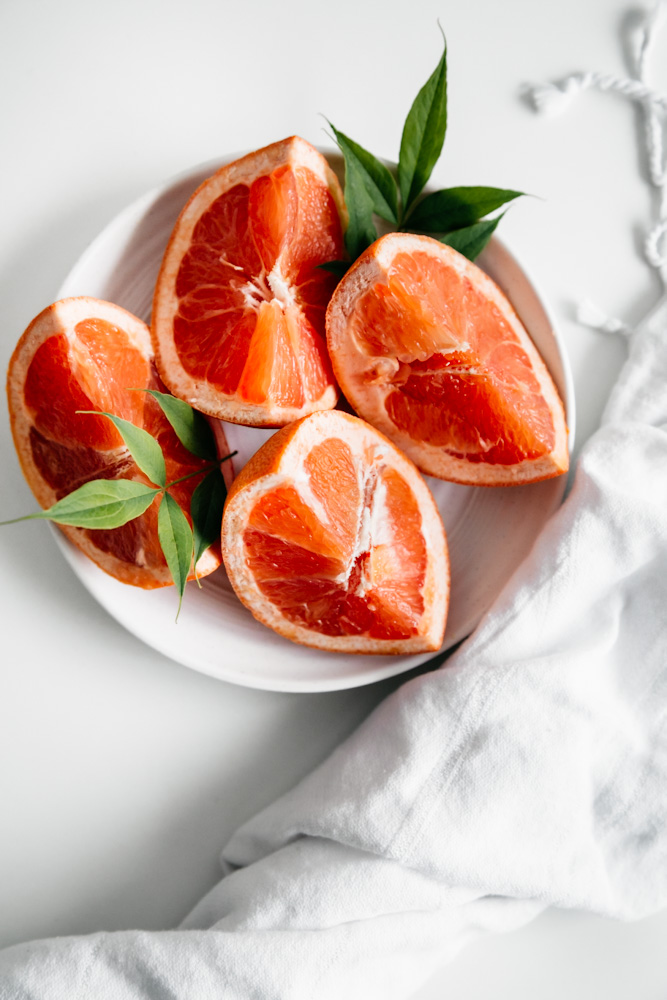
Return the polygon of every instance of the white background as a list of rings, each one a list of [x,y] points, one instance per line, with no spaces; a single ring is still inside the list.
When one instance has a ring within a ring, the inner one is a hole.
[[[538,195],[515,204],[502,224],[501,235],[537,277],[560,323],[574,370],[578,410],[578,446],[592,432],[625,349],[621,342],[575,325],[572,304],[585,295],[632,324],[652,305],[658,290],[638,251],[652,208],[637,152],[638,119],[627,103],[609,96],[586,94],[563,118],[539,119],[518,99],[519,85],[580,69],[625,70],[620,38],[629,16],[617,0],[448,0],[230,3],[225,0],[115,0],[114,4],[78,0],[2,0],[0,7],[1,180],[0,349],[4,366],[24,326],[52,299],[63,278],[89,241],[129,200],[196,163],[298,133],[314,143],[324,143],[320,113],[379,155],[394,159],[408,105],[440,56],[439,17],[449,41],[450,116],[447,143],[435,177],[444,185],[485,183]],[[2,583],[0,647],[0,945],[38,936],[127,927],[173,927],[218,876],[217,855],[233,828],[316,764],[393,685],[322,695],[280,695],[236,688],[189,671],[137,642],[99,608],[64,563],[44,523],[4,527],[0,532]],[[475,944],[417,995],[425,1000],[498,996],[653,1000],[667,995],[664,953],[667,913],[630,926],[578,914],[548,914],[521,932]],[[0,517],[12,517],[35,508],[16,461],[6,418],[0,419]],[[667,85],[667,35],[666,28],[656,52],[656,84]]]

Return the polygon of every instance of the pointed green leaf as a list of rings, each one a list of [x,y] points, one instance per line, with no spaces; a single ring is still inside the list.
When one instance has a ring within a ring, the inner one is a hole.
[[[193,554],[193,534],[186,517],[176,500],[170,494],[164,493],[158,512],[158,536],[166,561],[179,596],[177,619],[191,566]]]
[[[407,213],[429,178],[442,150],[447,126],[447,67],[446,62],[447,48],[445,43],[443,54],[435,70],[418,94],[405,121],[401,142],[398,167],[398,176],[403,205],[403,213]]]
[[[445,243],[473,262],[486,246],[502,217],[502,215],[494,219],[485,220],[447,234],[441,238],[441,242]]]
[[[470,226],[503,205],[521,196],[523,192],[487,187],[467,187],[463,186],[437,191],[428,195],[416,205],[405,225],[409,228],[431,233],[436,232],[442,233]]]
[[[352,263],[377,237],[377,232],[373,220],[373,200],[369,194],[365,182],[365,172],[355,156],[347,157],[343,149],[345,164],[344,198],[348,214],[348,223],[345,235],[345,244],[346,250]]]
[[[119,527],[142,514],[150,505],[155,497],[160,491],[144,484],[125,479],[111,480],[100,479],[88,482],[45,510],[29,515],[0,523],[7,524],[25,520],[44,519],[57,523],[76,527],[98,529],[107,529]]]
[[[156,390],[141,390],[147,392],[155,398],[179,439],[186,449],[199,458],[216,461],[216,448],[213,432],[206,418],[187,403],[167,393],[160,392]]]
[[[329,122],[337,143],[343,154],[347,170],[349,163],[354,160],[357,169],[372,202],[373,212],[390,223],[397,224],[398,220],[398,203],[396,182],[387,167],[372,154],[347,136],[338,130]]]
[[[194,542],[194,558],[195,566],[203,554],[212,544],[220,539],[222,515],[227,492],[223,476],[219,469],[214,469],[199,483],[192,495],[190,510],[193,524]]]
[[[333,260],[316,266],[335,275],[340,279],[342,278],[350,267],[350,262],[337,260]]]
[[[121,435],[125,444],[137,465],[151,481],[162,487],[166,485],[166,470],[164,456],[158,443],[152,435],[128,421],[103,411],[76,411],[80,413],[90,413],[104,416],[110,419]]]
[[[351,158],[348,162],[346,158],[344,196],[349,218],[348,225],[345,235],[346,249],[352,262],[369,246],[377,239],[377,233],[372,219],[373,211],[373,202],[366,188],[363,172],[356,158]]]

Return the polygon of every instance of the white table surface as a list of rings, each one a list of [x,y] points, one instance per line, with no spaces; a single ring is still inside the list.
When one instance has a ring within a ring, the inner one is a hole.
[[[596,424],[609,387],[624,357],[624,344],[575,325],[572,304],[589,295],[607,311],[635,322],[656,298],[657,286],[637,252],[651,201],[639,173],[635,111],[614,97],[587,94],[563,118],[538,119],[517,99],[519,84],[581,69],[624,70],[620,35],[627,9],[619,0],[469,0],[465,3],[268,0],[233,4],[223,0],[117,0],[113,2],[5,0],[0,5],[1,191],[0,280],[2,363],[31,318],[52,300],[62,279],[89,241],[130,200],[192,164],[297,133],[322,143],[320,111],[379,155],[396,158],[403,117],[440,54],[439,17],[449,40],[450,125],[437,177],[443,184],[486,183],[534,193],[511,208],[500,233],[536,276],[559,320],[575,373],[579,448]],[[0,530],[2,577],[0,703],[0,945],[38,936],[130,927],[172,927],[218,876],[217,855],[234,827],[304,774],[365,716],[391,685],[323,695],[284,695],[237,688],[196,674],[139,643],[98,607],[64,562],[44,523],[27,523]],[[419,992],[421,1000],[502,996],[653,1000],[667,995],[664,949],[667,913],[627,926],[587,915],[553,913],[511,936],[479,941]],[[1,420],[0,518],[35,508],[16,461],[6,418]],[[661,42],[655,83],[667,84],[667,29]]]

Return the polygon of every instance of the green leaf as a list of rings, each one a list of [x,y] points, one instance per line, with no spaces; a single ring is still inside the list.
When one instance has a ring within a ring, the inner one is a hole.
[[[494,219],[482,221],[447,234],[441,238],[441,242],[445,243],[473,262],[486,246],[502,217],[502,215]]]
[[[345,275],[350,266],[350,262],[338,260],[333,260],[316,266],[319,268],[334,274],[340,279]]]
[[[149,389],[140,391],[146,391],[155,398],[180,441],[186,449],[199,458],[215,461],[217,456],[214,434],[208,422],[203,415],[195,410],[187,403],[167,393]]]
[[[222,515],[227,492],[223,476],[219,469],[214,469],[199,483],[192,495],[190,510],[193,524],[194,542],[194,558],[195,566],[206,550],[216,541],[220,539]]]
[[[88,482],[45,510],[1,523],[8,524],[31,519],[46,519],[57,523],[76,527],[98,529],[109,529],[119,527],[144,513],[160,491],[144,484],[125,479],[111,480],[100,479]]]
[[[343,133],[338,131],[332,123],[328,122],[334,133],[336,141],[344,156],[347,171],[349,165],[352,161],[363,181],[372,203],[373,212],[390,223],[398,224],[398,203],[396,183],[388,168],[371,153]]]
[[[403,213],[407,213],[429,178],[442,150],[447,126],[447,69],[446,60],[447,50],[446,41],[443,54],[436,68],[416,97],[404,124],[399,155],[398,176],[403,205]]]
[[[345,235],[346,250],[353,262],[369,246],[377,239],[377,232],[372,219],[373,211],[373,201],[366,188],[363,171],[356,158],[346,159],[345,164],[345,175],[344,196],[349,218],[348,226]]]
[[[437,232],[442,233],[470,226],[503,205],[521,196],[522,192],[491,187],[467,187],[464,186],[440,190],[428,195],[416,205],[405,225],[412,229],[428,232]]]
[[[180,612],[182,599],[191,565],[193,554],[193,534],[187,519],[180,506],[169,493],[164,493],[158,512],[158,537],[169,569],[179,595],[179,602],[176,621]]]
[[[166,468],[163,453],[158,443],[152,435],[128,421],[103,411],[89,411],[81,410],[77,413],[88,413],[105,416],[110,419],[121,435],[125,444],[137,465],[151,481],[162,487],[166,485]]]

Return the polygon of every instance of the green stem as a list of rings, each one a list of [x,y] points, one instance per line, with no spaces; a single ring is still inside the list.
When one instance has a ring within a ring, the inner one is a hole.
[[[0,522],[0,526],[12,524],[31,519],[36,519],[42,516],[39,512],[32,514],[23,516],[8,520],[2,521]]]
[[[195,476],[200,475],[215,468],[236,455],[237,451],[235,451],[225,456],[216,463],[212,463],[202,469],[198,469],[171,482],[166,484],[162,491],[163,492],[175,485]]]
[[[175,485],[211,470],[216,467],[215,464],[211,464],[194,471],[166,484],[167,485],[161,489],[163,493]]]

